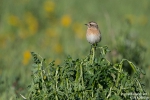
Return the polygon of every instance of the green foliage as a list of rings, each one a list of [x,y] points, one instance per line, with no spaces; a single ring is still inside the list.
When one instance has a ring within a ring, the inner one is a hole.
[[[140,69],[138,68],[131,62],[126,59],[123,59],[118,63],[113,64],[106,59],[105,57],[107,52],[109,52],[107,46],[103,46],[105,47],[97,47],[95,51],[99,51],[99,56],[95,57],[93,56],[94,52],[83,59],[77,59],[75,60],[71,57],[69,55],[62,65],[55,65],[55,61],[52,61],[52,62],[48,64],[45,59],[44,59],[39,55],[33,52],[31,52],[32,55],[34,59],[33,70],[32,79],[33,79],[32,83],[29,87],[29,92],[28,99],[33,100],[60,100],[58,99],[64,100],[68,99],[73,100],[102,100],[106,99],[113,100],[128,99],[135,98],[139,98],[139,95],[132,95],[131,93],[139,94],[140,92],[141,94],[145,93],[143,86],[140,81],[140,77],[141,73]],[[127,62],[130,66],[134,72],[135,73],[131,76],[126,72],[124,71],[122,67],[125,62]]]
[[[148,65],[145,61],[146,61],[145,57],[146,49],[147,49],[143,43],[142,45],[142,42],[138,39],[136,38],[138,37],[134,35],[136,34],[129,34],[129,28],[128,31],[123,33],[124,32],[120,32],[124,34],[117,35],[115,38],[115,44],[114,42],[115,46],[112,48],[116,48],[114,49],[113,49],[111,53],[110,52],[109,57],[113,63],[118,63],[121,59],[125,58],[133,62],[136,66],[140,68],[145,69],[149,66]],[[125,70],[130,74],[134,73],[133,72],[133,71],[128,63],[124,63],[123,66],[124,70]],[[143,73],[145,74],[144,70]]]

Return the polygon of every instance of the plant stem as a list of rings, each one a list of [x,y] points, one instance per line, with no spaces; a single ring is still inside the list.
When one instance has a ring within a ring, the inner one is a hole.
[[[94,60],[95,54],[95,50],[93,46],[92,50],[93,52],[92,63],[92,65]]]
[[[122,62],[119,66],[119,68],[117,78],[116,83],[116,87],[118,87],[118,83],[120,78],[120,74],[122,69]]]
[[[84,86],[83,75],[82,64],[81,62],[80,68],[80,72],[81,70],[80,76],[82,80],[82,86]]]
[[[110,87],[109,94],[108,93],[107,97],[108,99],[111,95],[111,91],[112,87]]]
[[[95,55],[95,49],[92,45],[91,51],[90,49],[91,53],[90,51],[90,64],[93,64],[94,59]]]

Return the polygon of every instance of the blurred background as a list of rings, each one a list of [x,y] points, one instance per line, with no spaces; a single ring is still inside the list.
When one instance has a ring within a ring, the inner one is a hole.
[[[35,52],[46,58],[48,63],[55,60],[55,64],[62,64],[67,55],[71,55],[74,59],[79,58],[83,58],[89,54],[90,44],[86,40],[86,27],[84,24],[90,21],[94,21],[98,23],[100,29],[102,34],[102,40],[99,46],[107,45],[111,51],[108,55],[108,57],[114,64],[123,58],[129,59],[131,61],[136,65],[141,68],[145,70],[146,75],[142,76],[142,82],[144,83],[148,93],[150,89],[150,67],[149,63],[150,49],[149,43],[150,37],[150,15],[149,11],[150,7],[150,0],[126,0],[122,1],[118,0],[94,0],[96,1],[88,0],[76,0],[72,1],[68,0],[0,0],[0,100],[11,100],[16,98],[16,97],[20,98],[19,94],[27,95],[27,88],[31,81],[31,72],[33,60],[30,54],[31,51]]]

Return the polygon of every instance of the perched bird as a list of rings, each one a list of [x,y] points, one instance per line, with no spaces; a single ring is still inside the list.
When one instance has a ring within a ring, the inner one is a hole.
[[[86,37],[88,42],[92,45],[95,45],[93,44],[97,45],[97,43],[101,41],[101,33],[98,27],[98,24],[95,22],[92,21],[87,24],[85,24],[87,27]]]

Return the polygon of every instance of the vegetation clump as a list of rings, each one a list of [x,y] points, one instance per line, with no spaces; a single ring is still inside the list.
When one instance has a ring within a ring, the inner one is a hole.
[[[143,72],[130,61],[126,59],[123,59],[118,63],[113,64],[106,59],[106,53],[109,52],[108,48],[109,47],[106,46],[102,47],[97,47],[96,50],[100,52],[94,56],[94,48],[92,53],[83,59],[74,59],[70,56],[68,56],[62,65],[55,65],[55,61],[53,61],[49,63],[39,55],[33,52],[31,52],[32,55],[34,59],[33,70],[32,78],[33,80],[30,86],[29,87],[29,93],[27,98],[31,100],[108,100],[106,99],[113,100],[121,100],[133,99],[148,98],[146,93],[144,89],[143,88],[144,85],[140,82],[140,76]],[[128,63],[132,69],[134,73],[130,75],[125,71],[123,69],[123,65],[124,63]]]

